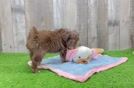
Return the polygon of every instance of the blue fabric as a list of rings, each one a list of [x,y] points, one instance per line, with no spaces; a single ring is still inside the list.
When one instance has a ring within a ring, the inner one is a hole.
[[[59,56],[50,57],[52,58],[44,59],[42,62],[42,64],[46,64],[56,69],[59,69],[65,72],[75,75],[84,75],[85,74],[90,70],[97,67],[102,66],[109,65],[117,62],[121,60],[121,58],[107,56],[107,55],[100,56],[95,59],[93,59],[90,63],[86,64],[78,64],[71,62],[61,63],[60,56],[58,55]]]

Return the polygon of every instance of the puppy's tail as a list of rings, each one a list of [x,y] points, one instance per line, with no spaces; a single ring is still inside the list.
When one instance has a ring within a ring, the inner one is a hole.
[[[32,39],[31,38],[33,39],[37,37],[38,33],[38,31],[36,27],[34,26],[33,26],[29,33],[28,38]]]
[[[34,25],[30,31],[30,34],[38,34],[38,33],[37,29]]]
[[[39,33],[36,27],[33,26],[28,35],[27,40],[26,47],[30,49],[34,48],[37,42],[38,38],[38,33]]]

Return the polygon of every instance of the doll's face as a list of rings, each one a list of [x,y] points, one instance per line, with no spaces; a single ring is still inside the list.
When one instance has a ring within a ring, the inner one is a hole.
[[[86,57],[88,58],[81,58],[79,55],[79,60],[76,62],[79,64],[87,64],[88,63],[88,59],[90,58]]]
[[[84,63],[82,64],[87,63],[91,60],[92,53],[92,50],[86,47],[79,47],[76,55],[75,56],[73,60],[75,61],[73,62],[80,63]]]
[[[83,58],[80,56],[78,56],[78,59],[76,63],[81,64],[88,64],[86,63],[90,62],[90,61],[92,58],[90,54],[88,57]]]

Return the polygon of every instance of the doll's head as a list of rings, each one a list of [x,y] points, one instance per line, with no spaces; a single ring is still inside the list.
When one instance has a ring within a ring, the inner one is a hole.
[[[66,60],[68,61],[72,61],[76,63],[80,63],[85,64],[83,63],[87,63],[92,59],[91,55],[92,57],[92,50],[90,48],[83,46],[81,46],[75,49],[71,50],[69,50],[67,51]]]
[[[90,48],[83,46],[81,46],[75,49],[69,50],[68,49],[66,56],[66,61],[72,61],[76,63],[84,64],[88,63],[95,57],[99,54],[103,53],[105,51],[102,49],[98,48],[94,48],[90,49]]]

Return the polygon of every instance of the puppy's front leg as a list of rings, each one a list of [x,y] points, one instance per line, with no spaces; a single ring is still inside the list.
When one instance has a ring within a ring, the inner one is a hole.
[[[61,60],[62,62],[66,62],[66,56],[67,50],[61,50],[60,54],[61,58]]]

